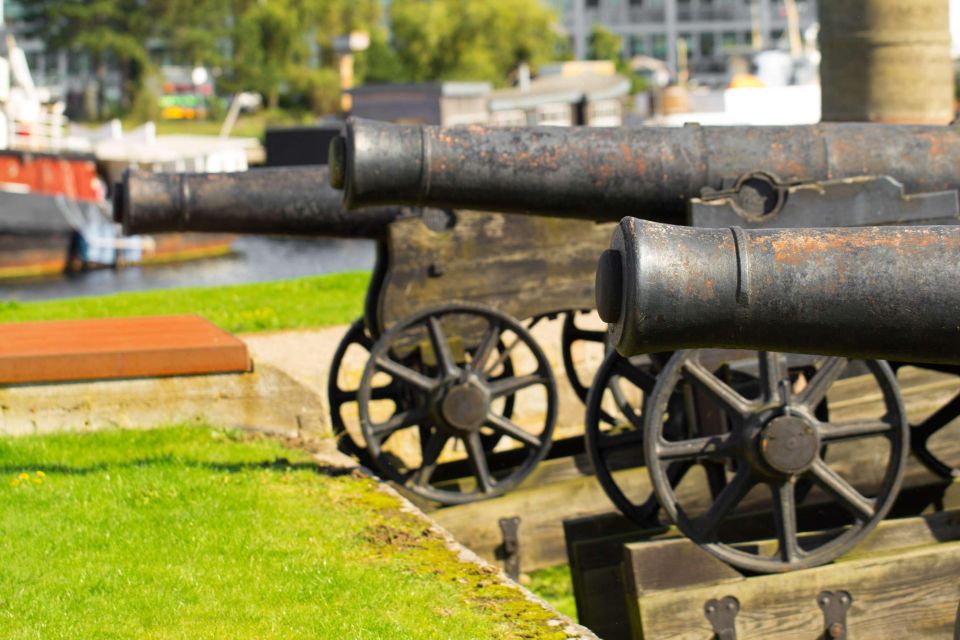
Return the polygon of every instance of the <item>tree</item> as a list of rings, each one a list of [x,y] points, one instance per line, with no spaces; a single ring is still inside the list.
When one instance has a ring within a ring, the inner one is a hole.
[[[552,59],[558,46],[557,16],[539,0],[393,0],[390,11],[393,35],[393,47],[405,78],[413,81],[454,80],[483,80],[503,85],[509,72],[524,61],[533,67]]]
[[[21,4],[28,35],[42,39],[52,49],[81,51],[90,54],[98,80],[97,117],[104,117],[105,102],[103,93],[105,81],[107,60],[112,57],[117,63],[123,75],[123,101],[128,107],[149,65],[149,61],[145,45],[155,21],[149,7],[139,0],[22,0]]]
[[[622,62],[622,38],[618,35],[598,24],[594,24],[588,39],[588,57],[593,60],[609,60],[618,65]]]

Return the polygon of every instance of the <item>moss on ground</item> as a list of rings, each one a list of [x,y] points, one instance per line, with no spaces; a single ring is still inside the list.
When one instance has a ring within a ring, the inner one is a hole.
[[[559,611],[572,619],[577,620],[576,604],[573,590],[572,579],[569,564],[535,571],[530,573],[530,581],[528,588],[534,593]]]

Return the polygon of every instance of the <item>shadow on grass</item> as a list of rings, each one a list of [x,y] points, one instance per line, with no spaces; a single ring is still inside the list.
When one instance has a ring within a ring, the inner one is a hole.
[[[321,467],[312,462],[291,462],[284,458],[268,461],[237,463],[207,462],[192,460],[186,460],[172,456],[166,457],[160,457],[112,463],[108,462],[82,466],[56,465],[0,465],[0,475],[41,471],[46,474],[87,475],[110,470],[157,467],[163,466],[207,469],[220,473],[238,473],[248,471],[269,469],[287,471],[311,470],[319,475],[336,476],[349,474],[353,470]]]

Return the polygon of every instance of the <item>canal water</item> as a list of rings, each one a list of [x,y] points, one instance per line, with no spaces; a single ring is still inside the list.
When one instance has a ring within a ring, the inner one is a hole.
[[[249,283],[347,271],[373,269],[376,251],[374,242],[367,240],[301,239],[250,237],[238,237],[233,244],[233,253],[223,257],[175,264],[125,268],[116,270],[106,269],[48,278],[0,281],[0,300],[30,301],[106,294],[125,291]]]

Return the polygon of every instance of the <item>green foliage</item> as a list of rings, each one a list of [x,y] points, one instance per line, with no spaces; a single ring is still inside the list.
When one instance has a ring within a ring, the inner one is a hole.
[[[502,85],[508,73],[523,61],[534,67],[553,58],[557,48],[556,15],[539,0],[393,0],[390,11],[393,34],[393,46],[406,78],[416,81],[453,80],[482,80]]]
[[[102,296],[38,302],[0,302],[0,322],[12,322],[154,315],[198,314],[230,332],[248,332],[337,325],[351,322],[361,315],[366,286],[369,281],[369,273],[354,272],[265,283],[207,288],[190,288],[124,293]]]
[[[534,593],[546,601],[559,611],[574,620],[577,620],[576,604],[573,589],[571,573],[568,564],[539,570],[531,573],[528,588]]]
[[[339,108],[340,88],[339,74],[334,70],[325,68],[313,69],[305,67],[296,67],[290,70],[288,79],[293,96],[291,102],[304,105],[317,114],[335,113]]]
[[[616,34],[597,23],[595,23],[588,38],[588,57],[593,60],[609,60],[619,64],[622,57],[622,38]]]
[[[519,592],[501,587],[476,567],[461,562],[393,497],[378,491],[373,481],[348,475],[332,477],[318,473],[307,454],[264,437],[217,429],[180,427],[153,431],[128,431],[0,439],[0,521],[5,541],[0,547],[0,615],[4,638],[533,638],[564,638],[565,634],[547,625],[545,613],[525,600]]]
[[[409,80],[397,54],[390,44],[386,35],[382,29],[374,29],[370,35],[370,46],[366,51],[358,53],[355,58],[355,77],[358,85],[368,82],[375,83],[401,83]]]

